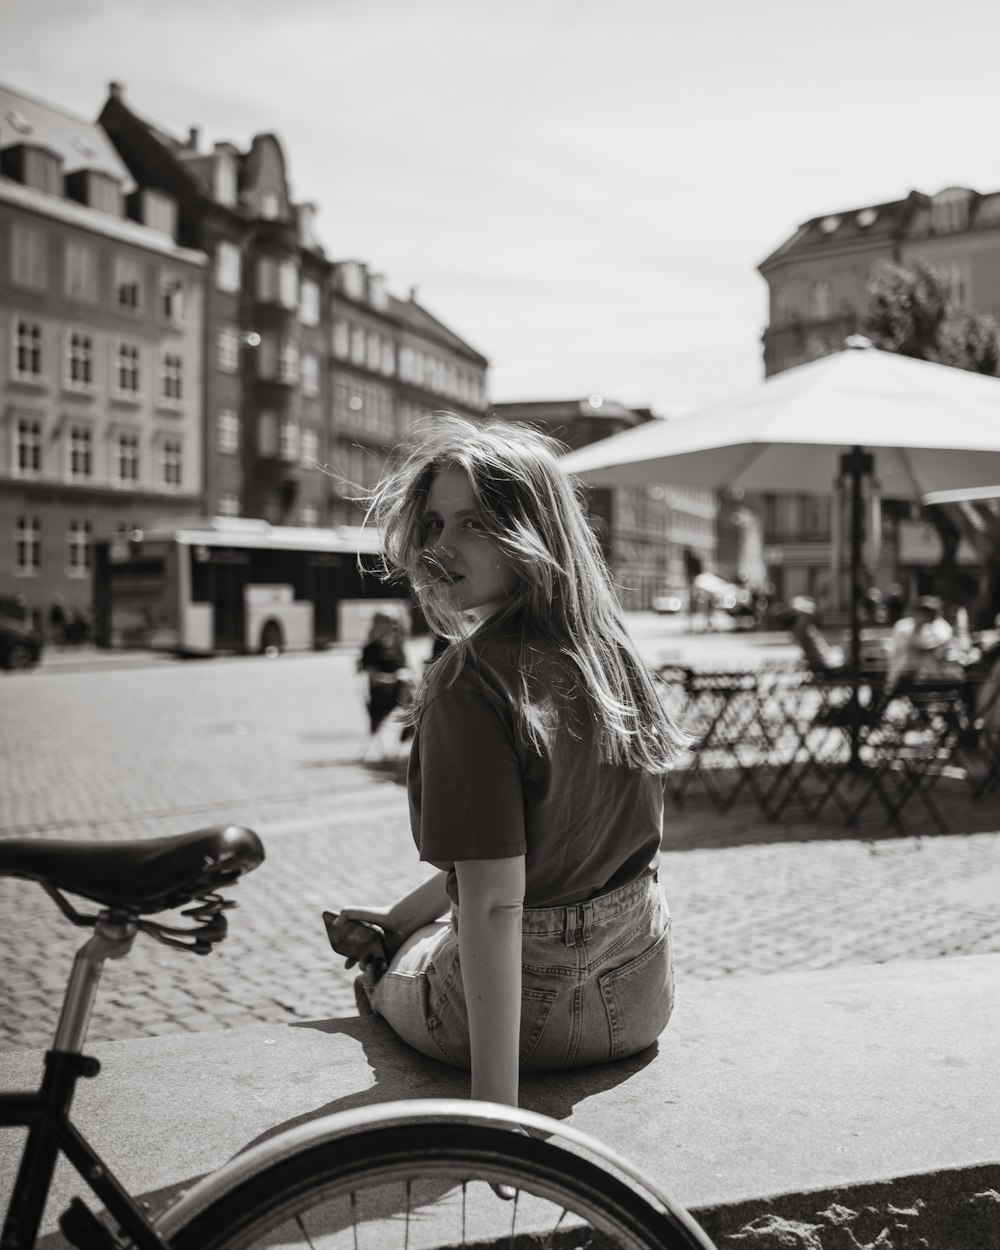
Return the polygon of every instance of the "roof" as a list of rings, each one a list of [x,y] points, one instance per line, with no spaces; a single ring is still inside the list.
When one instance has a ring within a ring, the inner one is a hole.
[[[758,270],[763,271],[772,264],[794,252],[811,251],[816,248],[840,244],[856,245],[866,242],[887,245],[904,233],[912,216],[929,199],[918,192],[912,192],[905,199],[858,207],[820,215],[801,224],[793,234],[758,265]]]
[[[94,210],[73,200],[53,196],[5,178],[0,178],[0,201],[120,242],[162,254],[183,262],[203,266],[208,265],[208,258],[203,252],[178,245],[165,234],[130,219],[120,218]]]
[[[90,121],[13,88],[0,84],[0,147],[7,148],[26,143],[44,147],[61,158],[65,174],[80,170],[93,170],[117,179],[126,193],[133,190],[136,184],[105,132],[96,121]]]
[[[391,312],[401,320],[404,325],[417,332],[438,340],[455,351],[484,366],[488,366],[488,359],[446,326],[412,298],[404,301],[389,295],[389,305]]]

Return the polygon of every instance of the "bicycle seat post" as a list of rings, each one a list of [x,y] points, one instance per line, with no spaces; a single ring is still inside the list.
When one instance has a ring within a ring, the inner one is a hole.
[[[64,1053],[79,1053],[85,1039],[105,960],[124,958],[129,952],[138,930],[133,918],[103,910],[95,923],[93,936],[77,951],[67,985],[53,1047],[56,1051]]]

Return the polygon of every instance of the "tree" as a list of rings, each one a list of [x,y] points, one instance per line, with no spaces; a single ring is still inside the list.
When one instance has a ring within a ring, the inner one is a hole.
[[[877,269],[868,285],[868,304],[860,329],[877,347],[904,355],[994,376],[1000,375],[1000,339],[996,322],[989,315],[953,309],[945,276],[924,261],[918,261],[911,270],[886,263]],[[936,573],[944,596],[952,598],[959,581],[956,556],[960,534],[955,522],[957,512],[931,506],[924,510],[939,534],[943,553]],[[1000,545],[994,545],[987,559],[983,595],[975,614],[991,620],[1000,605],[995,599],[1000,582]]]

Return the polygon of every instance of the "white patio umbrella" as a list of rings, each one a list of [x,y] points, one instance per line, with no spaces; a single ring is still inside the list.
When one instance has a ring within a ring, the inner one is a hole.
[[[610,486],[661,483],[743,489],[749,492],[828,493],[843,473],[851,480],[851,657],[856,678],[860,665],[861,480],[870,466],[884,496],[918,501],[929,492],[984,487],[1000,482],[1000,379],[876,350],[866,339],[853,335],[841,351],[777,374],[749,391],[676,420],[652,422],[589,445],[561,458],[565,468],[593,486]]]

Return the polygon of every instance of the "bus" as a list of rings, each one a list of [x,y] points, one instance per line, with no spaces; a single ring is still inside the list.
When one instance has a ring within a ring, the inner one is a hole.
[[[330,529],[275,526],[263,520],[214,517],[159,521],[146,531],[133,530],[130,538],[100,541],[94,545],[94,616],[96,645],[107,648],[147,648],[189,657],[249,652],[275,656],[286,650],[319,650],[335,642],[358,642],[364,637],[375,610],[393,610],[407,631],[412,611],[407,589],[385,583],[374,575],[380,540],[374,528],[345,526]]]

